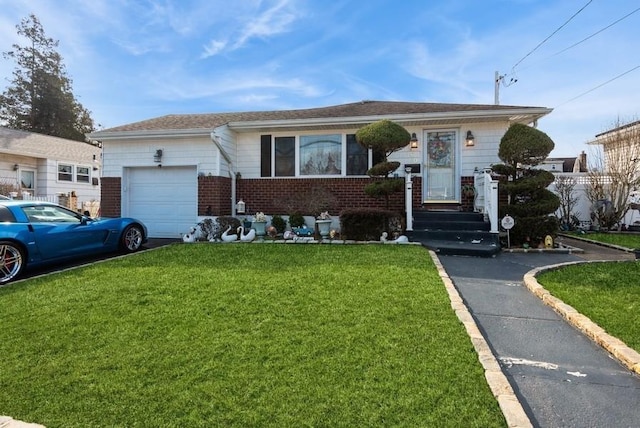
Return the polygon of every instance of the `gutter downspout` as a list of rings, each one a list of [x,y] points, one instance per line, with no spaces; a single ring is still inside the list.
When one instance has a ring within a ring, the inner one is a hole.
[[[231,186],[231,215],[234,216],[236,215],[236,208],[235,204],[236,196],[236,172],[230,157],[226,151],[223,147],[220,141],[220,137],[214,129],[210,135],[212,141],[217,148],[224,159],[227,163],[229,168],[229,175],[232,181]]]

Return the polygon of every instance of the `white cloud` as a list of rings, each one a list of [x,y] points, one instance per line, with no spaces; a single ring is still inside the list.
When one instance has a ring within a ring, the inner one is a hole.
[[[288,31],[290,24],[295,21],[296,15],[291,11],[290,0],[280,0],[275,5],[256,17],[246,24],[242,30],[240,35],[234,45],[235,49],[241,47],[251,39],[255,37],[266,37],[282,33]]]
[[[220,25],[220,32],[227,33],[225,37],[219,37],[215,38],[208,44],[204,46],[204,52],[200,55],[201,59],[212,57],[222,52],[226,49],[231,51],[240,49],[244,47],[252,40],[256,38],[260,38],[264,39],[290,31],[292,25],[298,17],[298,14],[293,12],[294,6],[290,0],[280,0],[272,6],[261,12],[257,10],[263,2],[259,2],[248,10],[236,10],[237,14],[229,18],[233,25]],[[240,30],[230,30],[236,27]],[[223,45],[221,39],[226,40]]]
[[[208,45],[204,46],[204,51],[200,58],[203,59],[213,56],[217,55],[219,53],[224,50],[227,45],[227,41],[215,40],[211,40]]]

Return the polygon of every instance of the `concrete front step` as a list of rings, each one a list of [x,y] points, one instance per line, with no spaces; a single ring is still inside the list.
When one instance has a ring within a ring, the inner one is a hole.
[[[487,222],[450,220],[436,221],[426,221],[422,220],[420,221],[414,222],[413,226],[414,230],[466,230],[471,231],[475,230],[480,231],[490,231],[490,224]]]
[[[413,231],[407,233],[411,241],[418,242],[440,254],[466,255],[486,257],[492,257],[500,251],[499,235],[489,232],[490,228],[489,222],[484,221],[484,214],[472,212],[438,211],[419,211],[414,214]]]
[[[444,240],[425,240],[420,241],[422,245],[434,251],[435,253],[445,255],[461,255],[479,257],[493,257],[501,251],[500,245],[493,243],[472,243],[460,241]]]

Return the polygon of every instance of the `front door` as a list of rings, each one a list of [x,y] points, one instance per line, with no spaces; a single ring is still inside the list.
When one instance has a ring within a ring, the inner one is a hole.
[[[430,130],[424,132],[423,139],[426,143],[425,157],[426,157],[423,181],[423,200],[426,202],[439,203],[458,202],[457,156],[457,131],[453,130],[444,130],[438,131]]]

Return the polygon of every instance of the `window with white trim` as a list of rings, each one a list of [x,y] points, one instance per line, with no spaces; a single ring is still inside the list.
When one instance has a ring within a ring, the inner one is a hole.
[[[90,168],[88,167],[82,166],[78,166],[76,169],[76,181],[82,183],[89,183],[90,181]]]
[[[281,136],[261,135],[261,177],[329,176],[350,176],[365,175],[371,164],[369,150],[363,147],[356,141],[355,134],[317,134],[319,135]],[[373,158],[377,158],[374,153]]]
[[[65,164],[58,164],[58,180],[61,181],[67,181],[72,182],[73,180],[73,165]]]
[[[20,169],[20,193],[28,193],[34,196],[35,192],[35,170],[30,170]]]

